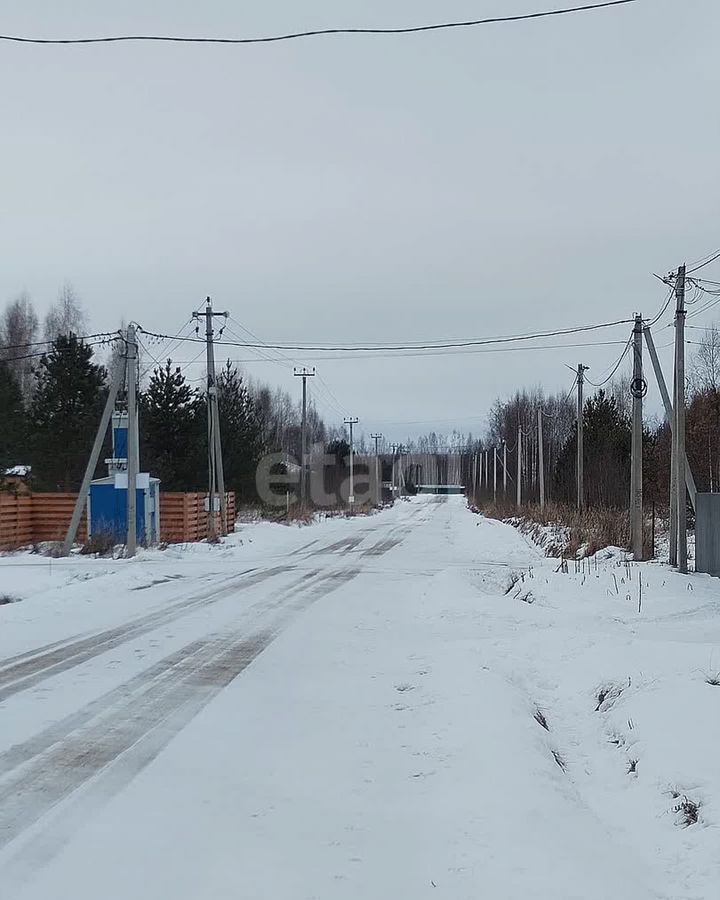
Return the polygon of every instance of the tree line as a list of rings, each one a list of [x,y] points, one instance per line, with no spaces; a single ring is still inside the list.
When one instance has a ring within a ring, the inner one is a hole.
[[[8,303],[0,317],[0,475],[12,466],[31,465],[34,490],[74,492],[79,488],[106,399],[112,358],[125,350],[120,340],[111,347],[82,339],[88,318],[71,286],[67,284],[41,324],[28,295],[23,295]],[[146,370],[147,360],[141,358],[139,403],[141,468],[160,478],[163,491],[201,491],[207,488],[207,413],[204,378],[200,387],[188,381],[181,368],[168,359]],[[255,469],[263,453],[284,452],[299,458],[301,447],[301,406],[286,392],[246,378],[229,360],[216,376],[227,490],[235,491],[241,502],[255,499]],[[325,445],[334,437],[311,401],[308,406],[309,441]],[[108,433],[101,461],[111,454],[111,445]],[[106,474],[102,462],[95,475]],[[118,405],[122,406],[124,395],[121,389]]]
[[[537,415],[542,414],[546,499],[571,504],[576,503],[577,407],[574,393],[547,397],[538,389],[517,391],[509,400],[498,399],[492,406],[486,439],[470,442],[467,453],[476,454],[486,448],[507,446],[509,476],[512,486],[510,499],[514,502],[516,489],[518,428],[522,434],[523,456],[521,463],[522,501],[532,503],[539,501],[538,440]],[[631,445],[631,408],[630,376],[626,375],[617,378],[585,399],[582,412],[584,432],[584,501],[589,508],[629,508]],[[690,357],[685,388],[687,409],[686,420],[686,446],[688,458],[699,491],[720,491],[720,332],[716,326],[710,326]],[[670,427],[664,418],[648,418],[643,424],[643,487],[646,504],[654,504],[661,511],[669,505],[671,438]],[[471,462],[465,475],[468,485],[472,481]]]

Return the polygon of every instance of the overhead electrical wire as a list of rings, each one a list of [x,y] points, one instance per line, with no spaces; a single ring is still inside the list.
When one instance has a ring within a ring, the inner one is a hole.
[[[571,7],[553,9],[521,14],[490,17],[475,20],[453,21],[414,26],[390,27],[336,27],[301,31],[256,37],[236,38],[138,34],[77,38],[44,38],[13,35],[0,35],[0,41],[25,44],[50,45],[100,44],[126,42],[144,42],[169,43],[243,45],[275,43],[316,37],[346,35],[400,35],[477,27],[486,25],[527,21],[593,11],[634,4],[640,0],[607,0],[600,2]]]
[[[400,353],[377,353],[365,359],[374,360],[381,358],[403,359],[444,355],[467,356],[501,353],[572,349],[590,347],[615,346],[624,346],[626,341],[618,340],[609,341],[587,342],[563,344],[549,344],[525,346],[507,346],[470,349],[454,352],[447,351],[429,352],[425,351]],[[302,357],[301,362],[305,364],[316,362],[331,362],[364,359],[355,355],[334,355],[330,357]],[[230,362],[241,365],[265,362],[262,358],[230,358]],[[179,360],[178,364],[187,364],[188,360]]]
[[[33,359],[39,359],[47,355],[48,351],[43,350],[15,356],[5,357],[7,356],[0,357],[0,363],[14,362]],[[104,346],[120,339],[119,335],[113,338],[103,338],[99,340],[83,340],[84,346],[93,347]]]
[[[662,317],[665,313],[673,298],[675,291],[674,286],[671,286],[667,297],[662,307],[655,317],[651,321],[644,323],[649,327],[654,326]]]
[[[720,259],[720,249],[715,251],[714,251],[706,257],[691,265],[686,271],[686,275],[690,275],[717,260]]]
[[[628,351],[632,345],[633,337],[631,336],[621,354],[606,377],[597,383],[593,381],[586,375],[585,380],[591,385],[596,388],[600,388],[609,382],[613,377],[622,363]]]
[[[429,350],[447,350],[515,343],[550,337],[557,337],[603,329],[625,324],[632,324],[635,319],[622,319],[609,322],[526,334],[454,341],[409,342],[402,344],[348,345],[322,345],[275,343],[265,342],[259,343],[243,342],[215,341],[216,346],[235,346],[250,349],[272,349],[289,351],[331,353],[339,352],[352,353],[373,353]],[[160,339],[169,337],[165,334],[150,331],[139,326],[140,330],[146,335]],[[202,343],[205,339],[186,337],[183,341],[193,343]]]
[[[0,352],[4,352],[9,350],[26,349],[31,347],[50,346],[55,342],[56,338],[48,340],[27,342],[15,344],[10,344],[0,345]],[[87,342],[98,339],[105,339],[109,341],[116,340],[120,337],[120,332],[101,332],[99,333],[84,335],[73,335],[78,341]],[[37,355],[42,355],[45,351],[39,351]]]

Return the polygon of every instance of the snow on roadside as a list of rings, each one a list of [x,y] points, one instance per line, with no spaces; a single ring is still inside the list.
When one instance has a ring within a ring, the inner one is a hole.
[[[682,576],[661,563],[630,563],[623,551],[610,547],[591,558],[562,565],[558,559],[548,559],[522,575],[507,595],[507,613],[522,617],[523,627],[514,627],[501,646],[509,659],[508,674],[532,692],[558,744],[579,797],[618,833],[649,867],[663,872],[667,895],[675,900],[715,897],[720,883],[720,855],[717,848],[720,819],[720,687],[709,683],[720,678],[720,582],[705,575]]]
[[[44,900],[66,886],[76,900],[174,897],[352,900],[391,896],[555,900],[706,900],[716,897],[720,876],[718,833],[720,801],[720,687],[706,683],[720,666],[720,583],[704,575],[683,576],[658,563],[633,564],[612,548],[564,568],[509,525],[470,514],[458,498],[450,498],[379,562],[366,558],[357,577],[301,615],[122,792],[111,798],[18,900]],[[203,579],[290,556],[305,546],[365,532],[374,522],[335,519],[306,530],[254,524],[221,547],[199,546],[144,553],[134,562],[87,560],[71,564],[96,577],[64,583],[75,569],[59,569],[59,586],[40,585],[36,598],[0,610],[0,622],[27,610],[38,630],[59,599],[77,631],[78,613],[132,604],[162,604],[178,592],[172,582],[132,591],[168,573]],[[383,513],[380,520],[404,525],[428,501],[422,498]]]

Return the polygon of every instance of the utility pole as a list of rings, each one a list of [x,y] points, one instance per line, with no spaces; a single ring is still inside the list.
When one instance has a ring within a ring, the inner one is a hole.
[[[503,439],[503,498],[505,502],[507,499],[507,481],[508,477],[507,466],[507,442]]]
[[[351,417],[353,416],[344,418],[344,424],[349,425],[349,439],[350,453],[349,457],[350,475],[350,491],[348,499],[350,509],[352,512],[355,501],[354,492],[354,456],[353,433],[353,426],[359,422],[358,417]]]
[[[391,492],[393,501],[394,501],[396,492],[396,456],[397,450],[400,445],[394,443],[390,445],[392,457],[391,468]]]
[[[370,434],[370,436],[375,445],[375,466],[376,488],[376,501],[377,505],[380,505],[382,501],[382,490],[381,475],[379,455],[379,442],[383,437],[382,433]]]
[[[589,368],[579,363],[577,371],[577,508],[581,511],[584,507],[584,434],[583,411],[584,406],[583,395],[584,373]]]
[[[304,367],[300,368],[296,367],[293,372],[294,377],[302,377],[302,410],[301,433],[301,482],[300,486],[301,504],[302,509],[306,509],[308,504],[308,486],[309,476],[307,429],[307,378],[315,376],[316,372],[315,366],[311,370]]]
[[[522,429],[520,423],[518,423],[517,440],[517,477],[516,500],[517,509],[520,510],[522,499]]]
[[[120,387],[124,380],[123,376],[126,368],[126,352],[122,357],[118,357],[112,370],[107,398],[84,475],[68,529],[62,547],[62,557],[68,556],[76,537],[77,532],[87,501],[88,492],[100,455]]]
[[[497,467],[498,457],[497,448],[493,446],[493,499],[495,504],[497,501]]]
[[[542,422],[543,413],[540,407],[537,412],[538,426],[538,459],[539,481],[539,487],[540,507],[542,511],[545,506],[545,483],[544,460],[543,431],[543,420]]]
[[[676,449],[675,460],[675,480],[677,495],[677,516],[678,568],[681,573],[687,574],[687,498],[685,470],[686,466],[685,445],[685,317],[685,291],[686,265],[679,266],[676,282],[676,298],[677,302],[675,322],[675,427],[673,438],[673,445]]]
[[[212,539],[225,532],[227,515],[217,392],[213,341],[214,337],[213,321],[215,316],[226,319],[230,315],[226,312],[218,313],[213,311],[210,297],[206,297],[206,310],[193,312],[193,318],[199,322],[200,318],[205,318],[208,422],[208,537]],[[218,505],[220,514],[220,523],[217,519]],[[198,324],[195,332],[200,332]]]
[[[134,324],[127,327],[126,345],[127,351],[127,401],[128,419],[127,442],[127,524],[126,557],[135,557],[137,544],[137,477],[139,465],[138,450],[137,369],[137,349],[136,330]]]
[[[398,462],[397,460],[398,468],[397,478],[398,488],[398,496],[404,495],[405,491],[405,483],[403,463],[403,454],[407,452],[407,449],[402,443],[397,446]]]
[[[631,542],[634,560],[639,561],[643,559],[643,499],[642,434],[643,398],[646,391],[646,384],[643,377],[642,347],[643,324],[641,315],[636,314],[633,335],[633,380],[631,385],[632,401],[631,481],[630,509],[631,533]]]
[[[651,360],[664,407],[666,420],[672,430],[674,426],[674,414],[673,407],[659,360],[649,325],[644,325],[644,332],[646,344]],[[691,505],[695,510],[697,490],[693,474],[686,455],[685,471],[686,475],[686,485]]]

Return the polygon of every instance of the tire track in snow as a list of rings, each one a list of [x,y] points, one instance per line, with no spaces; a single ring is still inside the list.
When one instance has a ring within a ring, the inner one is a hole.
[[[229,584],[222,588],[214,587],[179,604],[148,614],[123,625],[68,643],[27,659],[23,659],[0,670],[0,702],[54,675],[79,665],[93,658],[176,620],[200,607],[215,603],[240,590],[245,590],[278,575],[292,571],[294,567],[285,565],[252,574],[253,570],[232,577]]]
[[[363,568],[356,566],[321,574],[315,569],[278,593],[271,602],[261,601],[256,605],[265,613],[280,612],[272,625],[244,636],[223,634],[192,642],[142,673],[34,737],[0,754],[0,851],[35,827],[35,831],[3,868],[7,878],[25,878],[59,852],[92,811],[101,807],[135,778],[192,719],[275,639],[292,617],[357,577]],[[371,548],[377,557],[402,541],[386,537]],[[284,566],[258,574],[253,584],[296,567]],[[43,828],[41,820],[60,808],[51,828]],[[224,589],[224,593],[238,589],[235,585]],[[353,548],[366,536],[361,534]]]
[[[124,702],[135,702],[149,689],[177,677],[180,670],[186,662],[190,662],[206,647],[209,640],[213,639],[213,635],[194,641],[174,651],[127,681],[108,691],[78,710],[26,740],[12,746],[0,753],[0,780],[13,769],[44,753],[95,718],[109,711]],[[258,607],[262,607],[261,612],[272,611],[281,606],[284,601],[299,588],[302,592],[304,583],[311,582],[319,574],[318,569],[304,574],[278,592],[279,598],[269,602],[267,598],[243,610],[245,614],[256,611]]]
[[[306,587],[295,584],[285,589],[266,608],[270,613],[280,608],[281,616],[269,627],[243,636],[220,634],[193,643],[163,659],[160,663],[27,741],[0,754],[0,850],[30,828],[51,810],[99,776],[94,792],[105,801],[136,776],[191,719],[258,656],[283,629],[291,617],[357,576],[361,570],[355,568],[327,573],[317,578],[317,572],[303,575]],[[117,788],[109,791],[106,776],[118,764],[122,771],[111,774],[110,780]]]

